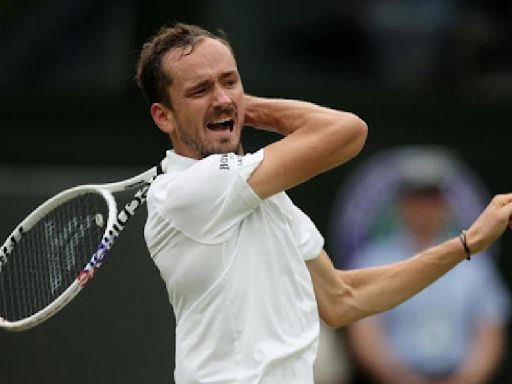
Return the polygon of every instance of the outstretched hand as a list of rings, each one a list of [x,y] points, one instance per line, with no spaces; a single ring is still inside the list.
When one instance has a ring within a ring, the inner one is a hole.
[[[512,193],[508,194],[504,194],[496,195],[474,223],[471,226],[466,233],[468,245],[472,254],[477,253],[486,249],[503,234],[506,228],[511,226],[512,212]]]

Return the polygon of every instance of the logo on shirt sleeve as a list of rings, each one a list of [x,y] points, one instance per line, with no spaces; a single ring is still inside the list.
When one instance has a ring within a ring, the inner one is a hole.
[[[230,169],[229,164],[229,159],[228,154],[222,154],[220,158],[220,162],[219,169],[222,170],[228,170]]]
[[[230,166],[229,162],[230,158],[235,156],[235,155],[231,153],[229,154],[221,154],[220,159],[219,170],[230,170]],[[240,168],[243,164],[243,156],[236,155],[236,165]]]

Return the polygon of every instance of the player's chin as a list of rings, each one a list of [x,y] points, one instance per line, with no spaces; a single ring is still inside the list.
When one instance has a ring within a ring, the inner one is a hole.
[[[220,138],[216,138],[216,140],[213,140],[213,147],[217,149],[217,153],[228,153],[232,152],[237,153],[238,149],[240,146],[240,134],[238,133],[234,132],[228,136]]]
[[[221,154],[234,153],[239,154],[240,147],[240,143],[238,142],[236,143],[228,143],[219,146],[219,150],[216,152]]]
[[[242,154],[241,152],[241,148],[240,141],[238,140],[234,142],[230,141],[226,141],[215,143],[215,144],[210,146],[210,147],[207,151],[206,155],[217,154],[226,154],[231,153]]]

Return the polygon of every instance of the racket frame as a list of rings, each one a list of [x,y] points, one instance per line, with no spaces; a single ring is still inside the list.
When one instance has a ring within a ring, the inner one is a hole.
[[[63,191],[50,198],[35,209],[14,229],[0,249],[0,274],[3,266],[8,262],[14,249],[24,235],[29,232],[31,228],[57,207],[78,196],[88,193],[97,193],[103,197],[108,207],[108,216],[101,242],[83,269],[68,287],[53,301],[37,312],[26,318],[14,321],[9,321],[2,318],[0,313],[0,327],[9,331],[22,331],[33,327],[50,318],[70,302],[85,286],[89,282],[108,254],[118,236],[125,226],[127,222],[145,202],[148,189],[152,182],[162,171],[165,160],[158,165],[138,175],[123,181],[105,184],[94,184],[77,186]],[[125,191],[139,187],[132,199],[118,212],[117,205],[113,193]]]

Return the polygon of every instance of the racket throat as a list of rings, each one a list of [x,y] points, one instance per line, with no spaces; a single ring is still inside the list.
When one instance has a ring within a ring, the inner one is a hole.
[[[93,256],[85,268],[78,274],[77,279],[79,285],[83,288],[92,278],[96,272],[102,264],[104,260],[108,255],[117,236],[115,234],[112,238],[105,237],[101,243],[98,247]]]
[[[125,227],[130,218],[133,217],[137,210],[145,203],[150,185],[147,184],[137,192],[134,196],[117,215],[116,219],[108,233],[103,239],[101,243],[98,247],[90,261],[85,268],[81,271],[77,277],[78,282],[82,288],[90,281],[105,259],[108,255],[115,241],[121,232]]]
[[[8,257],[13,251],[17,244],[18,244],[25,233],[23,226],[19,226],[13,233],[9,238],[4,245],[0,250],[0,272],[4,265],[8,262]]]
[[[147,195],[150,186],[151,185],[147,184],[137,192],[130,202],[127,203],[122,210],[118,213],[116,221],[113,226],[118,235],[123,229],[128,221],[144,203],[146,201]]]

